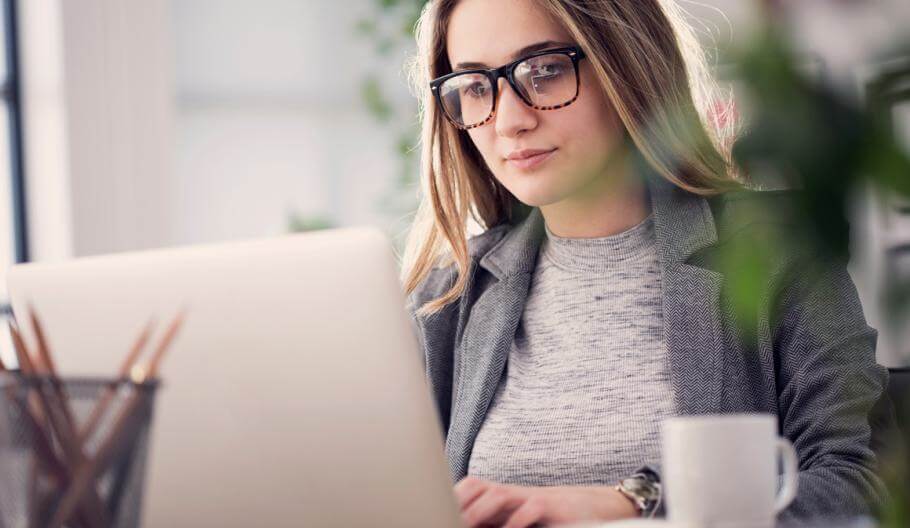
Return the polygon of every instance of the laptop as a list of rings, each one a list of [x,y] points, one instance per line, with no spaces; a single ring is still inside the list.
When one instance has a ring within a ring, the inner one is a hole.
[[[461,526],[445,459],[440,423],[427,386],[421,354],[398,278],[396,259],[389,240],[376,228],[360,227],[321,231],[257,240],[83,258],[57,263],[14,265],[7,278],[16,319],[24,321],[30,303],[41,317],[61,375],[114,375],[131,344],[152,316],[157,319],[158,339],[173,316],[185,308],[186,320],[161,369],[162,386],[156,400],[143,507],[144,527],[318,526],[325,527],[393,526],[398,527]]]

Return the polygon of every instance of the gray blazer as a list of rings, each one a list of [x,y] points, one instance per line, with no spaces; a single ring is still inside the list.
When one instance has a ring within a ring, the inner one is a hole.
[[[709,266],[711,250],[742,236],[756,243],[776,229],[788,229],[775,218],[738,225],[736,211],[761,201],[773,207],[792,199],[792,191],[743,191],[705,198],[687,192],[659,178],[648,178],[663,288],[663,320],[677,414],[764,412],[776,414],[781,432],[797,449],[800,467],[798,496],[780,519],[861,514],[885,495],[871,444],[870,412],[887,384],[887,370],[875,363],[876,330],[867,325],[857,293],[844,262],[820,262],[821,272],[805,273],[805,263],[816,255],[789,255],[773,265],[757,316],[757,332],[750,338],[739,334],[722,274]],[[445,449],[454,481],[466,476],[471,449],[501,377],[529,289],[544,225],[539,209],[535,207],[521,222],[494,227],[469,240],[470,266],[466,294],[434,316],[416,318],[413,310],[444,293],[455,281],[455,266],[435,269],[407,299],[424,354],[425,367],[445,435]]]

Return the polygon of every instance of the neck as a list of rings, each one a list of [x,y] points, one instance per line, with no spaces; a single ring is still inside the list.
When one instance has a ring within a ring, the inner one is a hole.
[[[652,212],[646,183],[631,170],[629,164],[623,164],[620,170],[611,170],[574,195],[556,203],[540,207],[548,229],[557,236],[572,238],[592,238],[609,236],[623,232],[643,221]]]

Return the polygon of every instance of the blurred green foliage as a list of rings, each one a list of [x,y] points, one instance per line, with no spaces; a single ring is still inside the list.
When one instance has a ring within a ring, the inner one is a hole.
[[[747,46],[729,53],[727,62],[734,66],[734,78],[740,82],[750,106],[751,121],[733,147],[733,157],[746,172],[760,181],[762,174],[771,171],[790,188],[801,191],[793,194],[793,206],[769,211],[751,210],[740,213],[753,216],[755,221],[772,219],[804,228],[786,233],[786,237],[772,243],[730,248],[725,256],[730,289],[745,325],[754,320],[745,315],[753,313],[759,300],[757,293],[772,263],[782,252],[807,251],[823,259],[849,259],[850,228],[849,223],[851,201],[856,191],[870,185],[887,194],[910,196],[910,158],[897,142],[882,112],[873,104],[863,104],[839,91],[821,76],[812,77],[800,68],[799,61],[788,45],[788,37],[769,23]],[[908,300],[893,298],[892,314]],[[900,282],[891,292],[906,292],[906,283]]]
[[[791,206],[773,209],[740,211],[744,222],[778,221],[801,228],[783,231],[761,242],[728,247],[722,252],[721,265],[743,333],[754,332],[755,313],[774,261],[797,252],[823,260],[849,258],[851,203],[856,191],[872,188],[883,196],[910,198],[910,156],[896,140],[890,117],[890,103],[877,100],[874,90],[866,94],[867,98],[853,97],[823,76],[810,76],[802,67],[788,36],[770,19],[745,47],[730,51],[727,62],[734,66],[736,79],[742,85],[752,116],[733,149],[734,160],[749,174],[760,179],[763,172],[772,171],[793,189]],[[881,468],[891,492],[890,500],[878,514],[882,527],[910,527],[910,492],[906,454],[906,439],[898,440],[884,456]],[[890,323],[906,321],[910,302],[910,276],[890,276],[882,311]],[[910,58],[910,46],[898,45],[885,56]]]
[[[379,123],[389,129],[390,147],[399,161],[399,167],[396,174],[380,197],[375,207],[390,218],[390,226],[387,231],[400,251],[403,245],[403,235],[418,204],[417,183],[417,146],[419,135],[419,124],[414,120],[417,112],[416,101],[404,110],[396,108],[382,80],[391,77],[387,68],[393,68],[397,74],[404,63],[393,56],[394,52],[412,49],[415,39],[414,29],[421,10],[428,0],[374,0],[371,12],[358,20],[353,27],[354,35],[371,44],[377,58],[364,73],[360,83],[360,97],[368,113]],[[324,215],[304,216],[291,211],[288,215],[288,229],[292,232],[298,232],[330,228],[336,226],[332,219]],[[404,84],[393,87],[395,91],[406,91]]]
[[[336,226],[333,220],[327,216],[323,215],[309,215],[305,216],[293,211],[288,213],[287,220],[288,230],[293,233],[302,232],[313,231],[332,228]]]
[[[376,205],[379,211],[391,219],[390,234],[399,248],[403,246],[403,236],[418,205],[418,143],[420,123],[416,121],[417,109],[416,100],[404,108],[397,108],[381,80],[396,76],[403,79],[403,75],[389,76],[388,68],[402,74],[404,53],[412,53],[415,41],[415,25],[427,0],[374,0],[370,13],[356,22],[354,30],[359,37],[371,44],[378,59],[364,75],[361,84],[361,98],[369,114],[379,123],[389,130],[389,147],[398,159],[397,174],[391,179]],[[404,92],[408,88],[402,83],[391,88],[397,92]],[[399,58],[394,56],[395,52],[400,52]]]

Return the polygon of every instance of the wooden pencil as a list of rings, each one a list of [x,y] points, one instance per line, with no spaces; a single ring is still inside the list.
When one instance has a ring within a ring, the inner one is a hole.
[[[182,325],[185,313],[181,312],[172,322],[145,368],[140,368],[140,372],[135,372],[133,381],[137,386],[117,415],[111,430],[93,457],[83,462],[77,469],[72,483],[63,497],[57,511],[49,524],[49,528],[61,528],[80,502],[96,478],[103,473],[116,457],[117,453],[130,445],[141,430],[150,406],[147,400],[149,394],[143,386],[149,379],[154,379],[161,362]]]
[[[89,417],[84,424],[79,433],[79,442],[84,443],[92,437],[100,421],[116,394],[116,383],[112,383],[106,387],[93,409]],[[117,375],[119,379],[123,379],[127,377],[144,349],[151,335],[154,328],[154,320],[150,320],[143,329],[136,341],[135,341],[128,354],[121,364],[120,368]]]
[[[65,482],[70,481],[71,471],[84,457],[81,445],[77,443],[73,421],[66,395],[59,380],[52,369],[53,365],[43,335],[43,331],[36,317],[32,317],[33,331],[42,337],[37,338],[38,352],[32,360],[17,329],[16,333],[16,341],[22,349],[19,355],[20,365],[24,373],[36,376],[36,385],[35,390],[38,407],[42,409],[47,426],[52,432],[47,435],[57,440],[63,450],[65,474]],[[95,488],[88,494],[86,502],[80,510],[80,518],[91,528],[101,528],[109,526],[105,508]],[[41,379],[46,379],[48,383],[44,383]]]
[[[183,323],[185,310],[181,310],[168,326],[162,339],[147,362],[140,364],[139,359],[154,329],[151,320],[144,328],[120,365],[119,376],[121,380],[129,376],[133,388],[123,405],[114,413],[113,424],[90,457],[84,447],[95,435],[116,393],[116,383],[112,383],[105,388],[85,424],[80,427],[74,418],[68,392],[58,374],[43,326],[34,309],[29,305],[28,314],[37,345],[35,354],[30,353],[15,323],[9,324],[20,372],[25,383],[24,414],[35,439],[35,447],[43,468],[47,469],[49,477],[63,487],[63,497],[57,503],[50,520],[50,527],[60,528],[69,523],[90,528],[105,528],[110,525],[109,513],[98,494],[97,480],[121,454],[134,443],[149,420],[154,387],[148,384],[156,380],[161,363]],[[39,522],[37,512],[33,512],[32,521]],[[0,371],[7,371],[6,367],[0,360]]]

